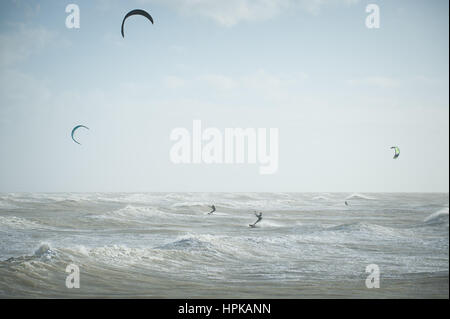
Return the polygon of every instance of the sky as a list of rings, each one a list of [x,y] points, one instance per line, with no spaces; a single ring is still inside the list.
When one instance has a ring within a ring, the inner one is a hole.
[[[5,0],[0,3],[0,192],[388,192],[449,192],[449,1],[277,0],[115,0],[43,1]],[[200,120],[203,128],[270,128],[278,128],[278,169],[274,174],[260,175],[258,164],[175,164],[170,159],[170,151],[175,142],[169,138],[173,129],[182,127],[192,132],[194,120]],[[80,7],[80,28],[67,29],[65,8],[70,2]],[[135,8],[147,10],[154,18],[154,26],[141,16],[127,19],[124,39],[119,31],[124,15]],[[367,4],[378,4],[380,11],[380,28],[366,28]],[[80,123],[90,128],[76,132],[79,145],[71,140],[70,131]],[[401,156],[393,160],[393,145],[400,146]]]

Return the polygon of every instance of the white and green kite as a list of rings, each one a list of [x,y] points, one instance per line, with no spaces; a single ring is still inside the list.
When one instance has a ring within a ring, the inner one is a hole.
[[[392,146],[391,149],[395,149],[395,154],[393,158],[393,159],[397,159],[398,158],[400,154],[400,150],[399,147],[395,146]]]

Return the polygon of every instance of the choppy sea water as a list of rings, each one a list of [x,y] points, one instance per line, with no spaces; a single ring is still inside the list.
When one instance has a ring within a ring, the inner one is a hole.
[[[449,298],[449,194],[417,194],[281,193],[88,193],[27,194],[0,194],[0,298],[24,297],[29,298],[139,297],[150,298]],[[366,266],[376,263],[380,270],[380,288],[367,289],[366,284]],[[67,289],[66,284],[66,266],[76,264],[80,270],[80,288]],[[254,210],[263,212],[263,219],[254,229],[247,226],[256,220]],[[218,211],[208,216],[212,203]]]

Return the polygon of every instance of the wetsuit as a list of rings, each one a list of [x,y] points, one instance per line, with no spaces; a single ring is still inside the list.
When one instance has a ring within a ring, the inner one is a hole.
[[[255,213],[255,216],[258,218],[257,221],[256,221],[252,224],[248,225],[251,227],[255,227],[256,224],[262,220],[262,213]]]

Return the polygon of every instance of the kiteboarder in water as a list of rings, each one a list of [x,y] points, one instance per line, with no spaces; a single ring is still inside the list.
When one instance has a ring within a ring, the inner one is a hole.
[[[262,220],[262,212],[257,213],[256,211],[255,213],[255,217],[256,215],[257,219],[254,223],[249,225],[251,227],[255,227],[256,224]]]
[[[216,209],[214,205],[211,206],[212,210],[212,211],[207,214],[211,214],[216,211]]]

